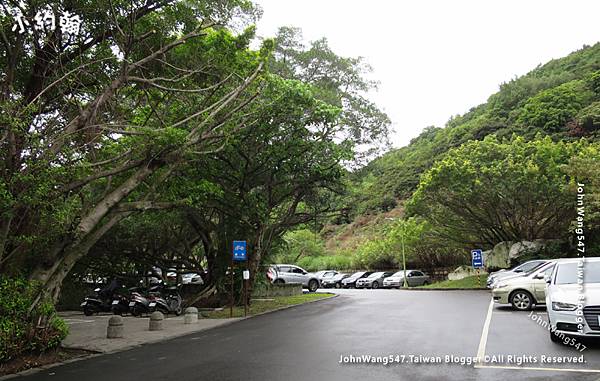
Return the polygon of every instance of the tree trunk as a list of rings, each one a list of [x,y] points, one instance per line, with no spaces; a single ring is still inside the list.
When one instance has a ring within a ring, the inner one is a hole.
[[[62,283],[78,260],[85,256],[96,242],[109,230],[120,221],[132,213],[131,212],[114,214],[108,218],[106,222],[84,238],[77,241],[66,247],[59,258],[52,266],[48,268],[41,264],[32,272],[30,279],[41,283],[41,289],[39,294],[30,308],[30,311],[34,309],[39,302],[47,298],[56,304],[60,294]]]
[[[268,252],[272,241],[272,228],[260,227],[257,232],[256,237],[248,256],[248,268],[250,272],[250,278],[248,282],[248,290],[247,288],[248,295],[252,295],[252,294],[257,276],[260,269],[260,265],[264,253]]]
[[[215,284],[209,284],[190,300],[184,302],[185,307],[186,306],[192,306],[197,303],[203,299],[209,298],[217,293],[217,288]]]

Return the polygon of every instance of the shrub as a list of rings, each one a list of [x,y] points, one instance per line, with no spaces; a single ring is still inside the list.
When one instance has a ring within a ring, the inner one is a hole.
[[[535,96],[529,99],[522,109],[518,119],[519,122],[525,125],[539,127],[551,132],[558,131],[567,124],[568,121],[575,117],[582,108],[589,103],[593,96],[592,92],[586,88],[583,81],[575,80],[541,92]]]
[[[29,310],[38,294],[39,287],[34,284],[23,279],[4,278],[0,279],[0,362],[5,362],[25,352],[31,352],[40,353],[58,347],[61,342],[68,334],[68,329],[64,321],[57,316],[53,305],[47,301],[40,303],[31,312]]]
[[[354,268],[353,258],[351,256],[341,255],[323,255],[325,256],[313,257],[307,257],[303,258],[298,261],[298,265],[308,271],[315,271],[328,269],[341,270],[345,270]]]

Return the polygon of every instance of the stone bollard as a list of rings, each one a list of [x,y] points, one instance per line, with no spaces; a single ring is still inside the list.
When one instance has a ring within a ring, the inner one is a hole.
[[[164,316],[161,312],[157,311],[155,311],[150,315],[149,326],[149,330],[151,331],[155,331],[162,330],[163,328],[163,324]]]
[[[110,318],[108,322],[107,333],[107,337],[108,339],[119,338],[123,338],[124,329],[123,322],[123,318],[120,316],[116,315],[111,317]]]
[[[188,307],[185,311],[184,320],[184,324],[192,324],[197,322],[198,320],[198,309],[194,307]]]

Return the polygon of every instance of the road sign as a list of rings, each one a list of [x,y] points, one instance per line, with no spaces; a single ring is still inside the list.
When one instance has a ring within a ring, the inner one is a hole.
[[[233,260],[236,261],[246,261],[247,259],[247,245],[246,241],[233,241]]]
[[[482,250],[480,249],[476,249],[471,251],[472,261],[472,267],[476,269],[481,268],[482,268],[484,263],[483,262]]]

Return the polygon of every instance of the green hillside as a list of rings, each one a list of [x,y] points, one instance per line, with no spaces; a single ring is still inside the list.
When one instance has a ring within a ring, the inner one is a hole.
[[[553,60],[523,76],[502,84],[498,92],[490,96],[487,102],[473,108],[463,115],[451,118],[444,128],[428,127],[407,146],[393,150],[373,161],[352,176],[351,201],[352,216],[391,210],[399,200],[409,197],[419,183],[419,176],[451,149],[471,140],[481,140],[492,133],[500,137],[509,137],[516,134],[532,140],[537,134],[549,135],[556,140],[573,140],[583,136],[593,139],[598,139],[600,123],[600,102],[596,95],[600,87],[600,43],[590,47],[585,47],[563,58]]]
[[[451,266],[467,261],[468,248],[479,247],[490,249],[498,242],[542,239],[560,243],[546,249],[549,256],[575,252],[573,226],[575,218],[575,180],[587,183],[586,233],[588,254],[600,255],[598,235],[600,220],[598,191],[600,170],[600,42],[539,66],[527,74],[502,84],[498,92],[490,96],[486,103],[474,107],[465,114],[452,117],[444,127],[428,127],[407,146],[390,151],[359,170],[349,173],[346,192],[338,201],[343,213],[323,225],[319,240],[324,247],[313,250],[300,249],[290,235],[284,238],[285,242],[280,259],[294,261],[313,270],[326,267],[361,268],[391,268],[399,265],[403,236],[410,263],[425,268]]]

